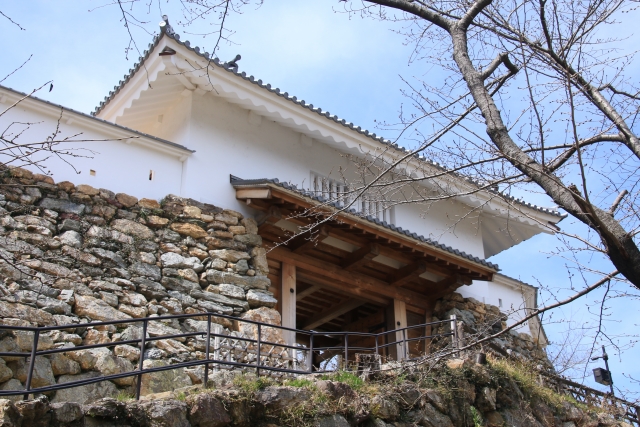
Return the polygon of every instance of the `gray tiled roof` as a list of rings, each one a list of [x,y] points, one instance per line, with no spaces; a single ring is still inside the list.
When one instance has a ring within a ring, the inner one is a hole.
[[[0,89],[12,92],[22,98],[26,97],[62,110],[68,112],[85,117],[91,120],[96,121],[127,132],[136,135],[151,139],[178,149],[193,153],[194,151],[182,145],[148,134],[123,126],[95,117],[93,114],[89,115],[85,113],[69,108],[63,106],[13,89],[2,85],[0,85]]]
[[[355,209],[351,208],[344,211],[352,215],[357,216],[375,224],[404,235],[415,240],[433,247],[456,255],[483,266],[499,271],[498,265],[443,244],[431,239],[381,220],[369,215],[364,216],[359,213]],[[251,186],[271,184],[296,193],[303,196],[338,209],[343,209],[336,203],[317,195],[310,191],[299,188],[295,185],[284,182],[281,182],[277,179],[256,179],[244,180],[236,176],[230,175],[230,183],[235,187]]]
[[[159,35],[155,36],[153,41],[138,62],[110,93],[95,109],[92,114],[96,115],[109,103],[140,68],[144,62],[148,58],[163,36],[169,37],[189,50],[210,61],[217,66],[243,79],[261,87],[302,107],[312,111],[326,118],[380,143],[390,146],[404,154],[412,151],[385,138],[351,123],[302,100],[268,84],[244,72],[239,72],[237,68],[226,67],[224,62],[197,47],[192,47],[189,41],[180,41],[180,35],[175,33],[170,26],[166,24]],[[556,210],[539,206],[490,188],[483,189],[511,202],[519,204],[534,210],[562,218],[567,216]],[[414,157],[443,171],[447,171],[447,167],[416,153]],[[472,184],[480,187],[481,183],[469,177],[454,172],[454,174]]]

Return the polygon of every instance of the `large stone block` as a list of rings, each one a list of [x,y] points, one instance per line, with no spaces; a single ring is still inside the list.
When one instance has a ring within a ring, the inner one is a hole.
[[[281,325],[281,317],[277,310],[264,307],[261,308],[250,310],[242,314],[241,318],[253,321],[271,324],[279,326]],[[261,327],[261,336],[262,340],[274,343],[283,344],[284,340],[280,329],[267,327]],[[257,339],[257,325],[244,322],[239,322],[239,331],[250,338]]]
[[[240,251],[229,249],[221,249],[217,250],[212,250],[208,252],[212,258],[219,258],[225,261],[235,263],[242,259],[248,260],[252,258],[248,253]]]
[[[208,236],[207,232],[201,227],[197,225],[189,223],[172,223],[170,227],[173,231],[180,233],[178,234],[189,236],[195,239],[203,238]]]
[[[5,427],[22,427],[22,416],[11,400],[7,399],[0,399],[0,426]]]
[[[249,290],[246,295],[246,299],[248,303],[251,308],[266,307],[272,308],[276,306],[278,300],[272,295],[254,290]]]
[[[56,383],[51,365],[50,360],[42,356],[38,356],[35,360],[31,384],[32,388],[48,386]],[[26,384],[29,368],[29,363],[24,359],[22,359],[17,361],[8,363],[8,365],[14,373],[14,378]]]
[[[187,405],[183,402],[175,400],[153,400],[155,401],[141,402],[136,405],[144,411],[146,422],[149,427],[191,427],[187,417]]]
[[[131,316],[121,312],[112,307],[104,301],[90,296],[76,295],[76,302],[74,310],[77,315],[81,316],[85,316],[95,320],[101,321],[122,320],[131,319]]]
[[[23,426],[36,427],[49,427],[51,416],[49,401],[45,396],[39,396],[30,400],[16,402],[15,405],[23,418],[22,422]]]
[[[169,391],[180,388],[191,386],[192,382],[189,376],[184,371],[184,369],[180,369],[166,370],[142,375],[141,390],[141,394],[144,395]],[[145,360],[143,364],[144,368],[150,368],[168,366],[169,362],[162,360]]]
[[[22,304],[14,303],[7,303],[3,301],[0,301],[0,317],[9,318],[16,318],[29,321],[30,322],[38,324],[38,326],[49,326],[55,324],[53,316],[49,313],[43,310],[33,308]]]
[[[282,386],[270,386],[254,393],[254,400],[269,410],[281,411],[283,410],[292,408],[305,402],[311,397],[311,393],[308,389]]]
[[[137,222],[126,219],[116,219],[111,222],[110,226],[114,229],[121,232],[132,236],[136,238],[146,240],[155,238],[155,233],[151,229],[144,225]]]
[[[151,265],[146,263],[140,262],[136,262],[131,265],[128,269],[132,274],[147,277],[152,280],[156,281],[161,279],[162,275],[159,267],[155,265]]]
[[[49,198],[45,198],[38,203],[42,208],[49,209],[60,212],[72,213],[77,215],[81,215],[84,211],[86,205],[73,203],[68,200],[57,199]]]
[[[81,405],[75,402],[65,402],[61,403],[54,403],[50,405],[52,416],[52,421],[55,426],[65,426],[70,424],[75,421],[79,420],[83,417],[83,413]]]
[[[231,423],[231,418],[220,400],[210,394],[204,393],[190,396],[186,401],[190,407],[189,414],[189,420],[192,427],[224,427]]]
[[[114,384],[108,381],[103,381],[85,385],[59,390],[57,391],[52,403],[76,402],[76,403],[83,404],[94,402],[105,397],[114,397],[118,394],[118,390]],[[64,375],[58,378],[58,384],[62,384],[74,381],[78,381],[99,378],[101,374],[97,372],[88,372],[77,375]]]

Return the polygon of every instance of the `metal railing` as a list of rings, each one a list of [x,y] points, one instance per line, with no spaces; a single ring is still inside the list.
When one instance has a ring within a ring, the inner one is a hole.
[[[321,332],[295,329],[216,313],[199,313],[163,316],[101,322],[41,327],[27,327],[0,325],[0,331],[25,331],[34,333],[30,352],[0,352],[0,357],[24,357],[29,359],[25,390],[0,390],[0,396],[23,395],[25,400],[31,395],[135,376],[136,380],[136,399],[140,398],[143,375],[163,371],[205,365],[203,383],[207,386],[210,365],[219,370],[221,366],[232,368],[255,369],[257,376],[262,370],[297,375],[327,372],[340,368],[336,364],[333,369],[321,369],[313,363],[314,355],[323,356],[326,361],[327,355],[344,357],[342,367],[346,369],[351,355],[371,353],[379,357],[384,353],[393,353],[394,348],[399,360],[410,359],[409,344],[424,341],[425,352],[432,340],[452,336],[454,344],[460,342],[459,331],[461,322],[453,316],[448,320],[426,323],[378,333],[352,332]],[[34,368],[37,357],[100,348],[126,345],[138,345],[140,352],[137,369],[130,371],[39,387],[32,387]],[[38,350],[39,339],[42,333],[80,328],[122,325],[130,326],[141,323],[142,331],[140,338],[71,347],[64,347],[42,350]],[[144,368],[145,351],[151,342],[163,340],[195,338],[206,339],[204,359],[192,360],[161,366]],[[207,330],[154,336],[148,336],[149,322],[170,321],[176,319],[207,319]],[[212,317],[252,325],[256,328],[254,338],[237,334],[225,334],[212,331]],[[295,334],[302,341],[308,341],[309,345],[298,345],[263,340],[263,333],[272,330],[285,331]],[[425,328],[450,323],[450,332],[409,337],[409,331],[416,329],[426,331]],[[314,342],[324,339],[335,340],[337,336],[343,344],[336,345],[314,346]],[[358,338],[373,339],[374,345],[370,347],[358,345]],[[232,357],[236,351],[241,349],[242,357]],[[268,364],[274,360],[283,360],[287,363]],[[384,338],[389,335],[402,338],[393,340]],[[275,348],[281,349],[280,354],[274,353]],[[220,345],[223,341],[228,342],[226,346]],[[214,342],[213,352],[211,342],[213,338]],[[282,356],[283,351],[289,355]]]
[[[608,393],[593,389],[589,387],[554,374],[542,371],[540,374],[540,380],[541,384],[558,392],[572,397],[578,402],[591,406],[605,407],[617,416],[636,426],[640,426],[640,405],[632,403],[621,398],[614,396]]]

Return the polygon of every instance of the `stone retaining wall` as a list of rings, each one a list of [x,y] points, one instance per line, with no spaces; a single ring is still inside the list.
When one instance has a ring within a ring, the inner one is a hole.
[[[117,342],[141,338],[141,327],[128,325],[103,327],[87,325],[92,322],[129,319],[174,314],[212,312],[280,325],[280,316],[274,308],[277,302],[269,290],[268,265],[256,222],[237,212],[170,195],[160,202],[67,182],[55,184],[51,178],[21,169],[3,169],[0,175],[0,323],[16,326],[78,325],[62,332],[45,333],[40,336],[38,349],[69,348],[68,352],[37,358],[32,387],[38,387],[130,371],[136,368],[140,356],[138,348]],[[504,327],[505,316],[496,308],[455,294],[438,302],[435,318],[446,319],[453,313],[462,318],[469,333]],[[161,367],[174,362],[204,358],[205,342],[200,338],[180,338],[150,342],[145,357],[145,367]],[[135,377],[59,391],[50,396],[54,402],[74,401],[84,403],[120,393],[132,395]],[[201,381],[203,367],[166,371],[142,377],[142,395],[191,385]],[[28,365],[24,358],[4,357],[0,359],[0,390],[20,390],[24,388]],[[546,356],[526,334],[509,334],[494,343],[494,347],[527,358],[546,360]],[[155,336],[206,331],[206,318],[149,322],[148,335]],[[0,352],[29,352],[34,338],[30,332],[0,332]],[[255,335],[255,329],[214,316],[216,330],[233,337],[239,334]],[[75,346],[114,342],[114,347],[74,351]],[[269,342],[282,342],[281,337],[269,336]],[[288,363],[281,356],[273,363]]]
[[[5,169],[0,180],[0,301],[0,323],[18,326],[42,326],[76,324],[77,328],[40,335],[39,349],[69,347],[139,338],[140,327],[94,327],[82,325],[95,321],[123,320],[158,315],[211,312],[279,323],[279,315],[273,308],[277,301],[269,290],[268,265],[256,222],[237,212],[170,195],[160,202],[67,182],[55,184],[51,178],[21,169]],[[111,351],[105,348],[65,353],[50,357],[38,357],[33,385],[37,387],[94,376],[130,371],[139,357],[139,349],[121,344]],[[157,366],[188,354],[202,357],[203,344],[193,339],[155,341],[150,351],[148,365]],[[26,379],[25,361],[21,358],[0,358],[0,389],[21,389]],[[206,322],[196,320],[168,322],[151,322],[148,335],[180,334],[184,331],[206,330]],[[57,401],[84,394],[104,395],[117,392],[116,387],[130,390],[134,378],[126,378],[119,381],[86,387],[79,392],[59,391]],[[32,333],[0,334],[0,352],[31,351]],[[182,372],[164,375],[163,380],[182,386],[190,385],[193,380]],[[224,329],[233,326],[227,319],[214,318]],[[155,391],[152,383],[147,391]]]
[[[437,302],[434,312],[434,321],[448,319],[454,314],[464,322],[465,337],[467,345],[474,339],[479,339],[501,331],[507,327],[507,315],[501,312],[498,307],[486,304],[472,298],[463,298],[459,293],[454,293],[449,296],[441,299]],[[534,361],[553,371],[553,366],[548,359],[545,349],[541,347],[536,339],[527,333],[518,332],[513,329],[508,332],[482,346],[486,351],[490,351],[524,361]],[[435,332],[448,332],[448,323]]]

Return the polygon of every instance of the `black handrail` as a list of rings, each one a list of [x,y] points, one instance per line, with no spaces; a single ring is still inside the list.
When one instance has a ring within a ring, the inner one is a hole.
[[[140,399],[142,375],[157,372],[195,366],[205,365],[204,376],[205,388],[208,382],[208,366],[212,364],[249,368],[255,368],[258,376],[264,370],[294,374],[309,374],[329,371],[314,370],[313,361],[313,353],[334,350],[344,350],[345,361],[348,361],[350,351],[372,351],[379,355],[382,349],[402,343],[404,354],[408,355],[406,347],[408,342],[441,337],[453,336],[456,331],[413,338],[406,338],[407,330],[453,322],[449,320],[437,321],[378,333],[339,331],[335,332],[322,332],[296,329],[212,312],[197,313],[151,317],[56,326],[33,327],[0,325],[0,330],[19,331],[29,331],[34,333],[31,352],[1,352],[0,356],[30,357],[25,390],[0,390],[0,396],[23,395],[26,400],[30,394],[44,393],[57,390],[81,386],[104,381],[129,377],[133,376],[137,377],[136,398]],[[109,347],[125,344],[140,345],[139,367],[132,371],[34,388],[31,386],[36,357],[59,353]],[[37,351],[39,337],[42,332],[59,331],[81,327],[95,327],[113,325],[134,324],[142,323],[142,338],[120,341],[86,345],[71,348],[67,347]],[[148,342],[170,339],[196,337],[206,338],[205,359],[182,362],[160,367],[144,368],[146,346]],[[211,357],[210,346],[210,338],[224,338],[256,345],[256,356],[255,363],[243,363]],[[177,319],[200,318],[207,316],[207,332],[189,332],[148,337],[148,322]],[[262,349],[265,345],[298,351],[307,353],[307,365],[304,370],[269,366],[262,363]],[[257,339],[213,333],[211,329],[212,317],[220,318],[257,325]],[[309,336],[309,346],[305,347],[262,340],[262,327],[292,332]],[[343,337],[345,346],[325,347],[314,347],[315,336],[336,337]],[[349,345],[349,335],[360,337],[374,337],[376,347],[365,347]],[[379,344],[379,337],[400,331],[404,334],[402,340]]]

